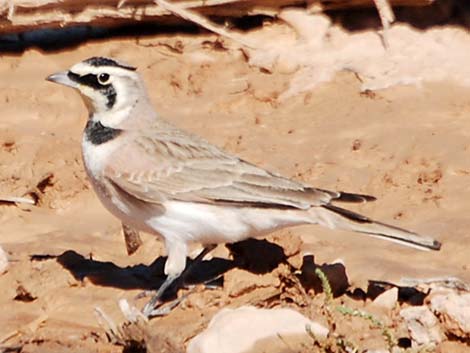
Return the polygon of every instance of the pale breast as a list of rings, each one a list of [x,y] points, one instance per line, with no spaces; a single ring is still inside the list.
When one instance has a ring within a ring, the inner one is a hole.
[[[84,134],[82,141],[82,155],[85,167],[89,177],[101,177],[103,171],[106,166],[108,162],[108,158],[119,148],[119,139],[115,139],[102,144],[97,145],[90,142]]]
[[[250,207],[221,206],[199,203],[176,201],[164,202],[165,212],[157,217],[151,218],[146,223],[166,238],[185,242],[197,242],[205,244],[230,243],[261,236],[278,229],[295,225],[313,223],[305,211],[301,210],[270,209]]]
[[[96,193],[103,205],[112,213],[119,218],[124,221],[124,210],[119,208],[112,195],[106,187],[104,177],[104,171],[109,161],[109,159],[119,146],[118,141],[109,141],[105,143],[97,145],[89,141],[85,135],[82,141],[82,156],[87,174]]]

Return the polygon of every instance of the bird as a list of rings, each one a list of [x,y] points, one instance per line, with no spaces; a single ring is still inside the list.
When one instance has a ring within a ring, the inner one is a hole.
[[[279,229],[298,225],[313,224],[365,234],[424,250],[439,250],[442,244],[435,239],[377,221],[342,207],[337,204],[359,203],[377,200],[373,196],[321,189],[261,168],[225,151],[202,138],[177,127],[160,116],[151,103],[144,81],[135,67],[117,59],[105,57],[91,57],[72,66],[67,70],[51,74],[46,80],[73,88],[79,92],[88,110],[89,114],[82,140],[82,156],[87,174],[96,194],[104,206],[126,226],[158,236],[164,241],[167,257],[164,268],[166,278],[152,299],[144,306],[142,312],[147,318],[156,315],[163,294],[185,271],[189,244],[200,243],[205,247],[197,259],[201,259],[217,244],[232,243],[251,238],[259,238]]]

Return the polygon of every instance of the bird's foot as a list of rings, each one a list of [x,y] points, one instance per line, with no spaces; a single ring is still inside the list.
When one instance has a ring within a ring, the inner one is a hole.
[[[149,319],[154,317],[158,317],[165,316],[171,313],[171,311],[183,301],[187,297],[189,293],[184,295],[179,298],[177,298],[164,305],[162,304],[164,303],[158,303],[154,307],[148,306],[147,306],[150,302],[146,305],[142,311],[142,315]]]
[[[166,316],[177,306],[188,297],[188,296],[196,291],[196,286],[189,286],[189,291],[180,297],[173,300],[169,302],[165,305],[158,301],[152,305],[152,299],[147,303],[141,313],[149,319],[153,317],[162,316]],[[215,277],[202,283],[206,289],[217,289],[221,286],[211,284],[222,276],[220,275]],[[146,292],[151,292],[150,290]]]
[[[148,318],[157,315],[152,315],[153,312],[162,305],[162,298],[168,289],[174,285],[178,286],[180,284],[177,280],[180,276],[168,276],[158,290],[144,307],[141,313]],[[174,306],[180,303],[178,302]]]

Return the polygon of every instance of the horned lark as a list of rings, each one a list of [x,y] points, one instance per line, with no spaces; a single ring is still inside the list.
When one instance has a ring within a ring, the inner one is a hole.
[[[82,140],[83,157],[86,170],[97,195],[106,208],[128,226],[160,236],[164,241],[168,256],[164,270],[167,278],[153,299],[144,307],[144,314],[150,316],[162,293],[185,269],[189,243],[197,242],[207,246],[220,243],[230,243],[264,235],[280,228],[304,224],[318,224],[335,229],[351,230],[422,249],[440,250],[440,242],[406,230],[374,221],[364,216],[339,207],[335,203],[351,203],[373,201],[375,197],[319,189],[265,170],[223,151],[199,137],[178,129],[160,117],[151,104],[142,79],[134,67],[109,58],[93,57],[72,66],[69,70],[51,75],[46,79],[79,90],[89,110],[89,117]]]

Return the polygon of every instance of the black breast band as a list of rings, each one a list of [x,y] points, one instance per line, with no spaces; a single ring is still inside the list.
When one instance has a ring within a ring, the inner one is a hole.
[[[123,131],[121,130],[103,126],[100,121],[96,122],[89,118],[85,129],[86,139],[95,145],[99,145],[111,140],[118,136]]]

